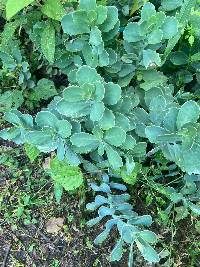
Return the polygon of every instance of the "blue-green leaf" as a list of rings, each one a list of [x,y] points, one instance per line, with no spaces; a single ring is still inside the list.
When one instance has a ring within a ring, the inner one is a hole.
[[[200,115],[200,109],[198,105],[195,101],[186,101],[181,107],[178,113],[177,120],[177,125],[178,129],[182,128],[185,124],[192,122],[196,122],[198,119]]]
[[[123,242],[123,240],[121,239],[119,239],[116,244],[111,253],[110,257],[111,261],[120,261],[120,259],[122,258],[123,250],[123,246],[122,248]]]
[[[122,128],[118,127],[114,127],[112,128],[107,131],[106,131],[105,135],[104,140],[111,145],[113,145],[117,147],[122,145],[125,141],[126,139],[126,134],[124,130]]]
[[[76,133],[72,135],[70,139],[73,145],[77,146],[78,147],[91,146],[95,146],[97,147],[99,143],[98,139],[95,136],[88,133],[80,132],[82,133]]]

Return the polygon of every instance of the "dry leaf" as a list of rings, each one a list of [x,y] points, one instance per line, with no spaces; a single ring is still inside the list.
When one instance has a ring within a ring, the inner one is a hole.
[[[64,218],[57,218],[53,217],[49,219],[46,224],[46,228],[47,232],[53,234],[57,234],[61,229],[62,227],[63,229],[64,222]]]
[[[50,165],[51,159],[55,157],[56,155],[55,151],[54,153],[53,151],[50,155],[50,157],[45,158],[45,160],[43,164],[43,169],[46,170],[50,169]]]
[[[49,157],[45,158],[45,160],[43,164],[43,169],[45,170],[50,169],[50,163],[51,159],[52,158]]]

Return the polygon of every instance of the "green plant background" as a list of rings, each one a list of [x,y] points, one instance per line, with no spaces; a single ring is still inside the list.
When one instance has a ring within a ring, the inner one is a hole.
[[[46,172],[52,177],[56,200],[59,204],[64,190],[72,191],[87,182],[87,174],[95,178],[106,174],[110,177],[107,182],[99,180],[101,185],[92,185],[92,190],[103,193],[94,202],[100,218],[111,216],[105,225],[105,230],[102,234],[102,241],[106,239],[113,225],[119,230],[119,238],[111,255],[111,260],[119,261],[123,253],[122,244],[127,243],[131,246],[127,265],[132,266],[134,259],[134,249],[136,244],[144,258],[150,262],[159,262],[159,257],[151,245],[157,240],[154,233],[143,228],[150,225],[149,216],[141,218],[132,208],[124,194],[118,195],[114,190],[131,191],[134,186],[146,187],[163,196],[165,203],[157,203],[158,215],[165,221],[169,220],[172,210],[177,215],[173,218],[177,222],[191,215],[200,216],[199,197],[200,165],[200,149],[199,62],[200,58],[199,43],[200,2],[194,0],[130,1],[99,1],[91,0],[69,1],[50,0],[42,1],[23,1],[15,2],[8,0],[1,2],[1,16],[0,73],[0,111],[2,115],[1,138],[23,146],[31,161],[42,155],[49,154],[50,162]],[[158,168],[158,174],[151,167],[150,162],[154,162]],[[152,202],[151,195],[147,195],[147,204]],[[133,225],[142,225],[141,230]],[[97,218],[94,224],[101,222]],[[104,194],[109,198],[106,202]]]

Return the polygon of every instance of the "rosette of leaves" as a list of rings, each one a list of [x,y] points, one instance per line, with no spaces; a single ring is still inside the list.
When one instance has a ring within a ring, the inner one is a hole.
[[[123,52],[123,46],[119,44],[119,49],[113,40],[118,33],[119,29],[118,9],[114,6],[106,6],[96,5],[96,0],[92,0],[88,1],[80,1],[80,4],[77,10],[64,16],[61,23],[64,32],[73,37],[73,39],[67,42],[66,47],[68,54],[66,52],[60,57],[59,62],[62,67],[68,61],[68,72],[72,68],[77,69],[82,63],[80,58],[80,54],[86,64],[92,67],[102,67],[102,71],[105,73],[105,77],[109,80],[111,79],[117,81],[120,86],[123,87],[127,86],[135,73],[135,65],[127,58],[121,59],[121,49]]]
[[[155,243],[157,239],[155,233],[144,229],[152,224],[152,220],[151,216],[147,215],[140,216],[135,212],[133,210],[132,206],[128,202],[130,199],[130,195],[126,193],[119,194],[115,193],[114,195],[113,191],[117,192],[118,191],[126,192],[127,189],[124,185],[110,181],[108,175],[103,175],[103,181],[100,186],[95,184],[91,184],[91,188],[96,192],[103,193],[104,195],[97,195],[94,202],[87,204],[87,209],[93,211],[98,211],[98,216],[90,220],[87,224],[91,227],[102,222],[106,221],[104,230],[98,235],[94,241],[95,244],[100,244],[104,242],[110,235],[110,233],[113,228],[117,228],[119,237],[114,248],[111,253],[110,258],[111,261],[120,261],[123,254],[123,247],[128,245],[130,248],[128,264],[129,267],[133,266],[134,258],[134,247],[135,243],[144,258],[149,262],[154,263],[159,261],[159,257],[158,255],[151,245]]]
[[[175,36],[178,32],[178,23],[176,17],[170,16],[166,16],[164,12],[156,12],[155,6],[151,3],[145,3],[141,11],[141,19],[137,22],[130,22],[125,28],[123,32],[124,43],[124,47],[126,51],[129,56],[129,59],[137,63],[135,64],[141,68],[155,68],[161,66],[161,58],[159,54],[161,47],[166,44],[168,40]]]
[[[133,157],[131,152],[130,151],[136,149],[136,139],[131,134],[131,132],[135,126],[129,113],[138,103],[137,96],[132,100],[127,96],[122,94],[120,86],[111,82],[106,83],[98,73],[96,70],[87,66],[81,66],[78,71],[75,71],[73,77],[71,75],[71,80],[74,83],[64,90],[63,97],[56,105],[56,109],[61,115],[71,119],[78,120],[81,124],[81,128],[78,132],[73,134],[70,139],[74,151],[79,154],[90,153],[95,158],[99,158],[99,161],[103,161],[106,154],[108,161],[107,166],[116,169],[120,168],[123,164],[122,157],[125,156],[127,162],[133,163]],[[127,155],[128,150],[130,154]]]
[[[109,59],[109,52],[106,48],[106,44],[113,40],[113,38],[117,35],[119,27],[118,11],[116,7],[112,6],[107,6],[97,5],[95,0],[80,0],[78,8],[74,11],[67,14],[63,17],[61,22],[63,31],[74,38],[66,45],[67,50],[71,52],[81,52],[85,61],[88,66],[95,67],[99,66],[101,67],[109,65],[112,59]]]
[[[160,88],[153,88],[145,92],[144,100],[148,111],[142,108],[137,108],[132,112],[135,114],[136,124],[136,132],[139,136],[148,138],[150,142],[156,144],[163,152],[165,157],[170,160],[175,162],[181,169],[189,174],[200,174],[200,164],[199,160],[200,152],[200,123],[199,125],[200,108],[197,102],[190,100],[181,105],[177,103],[177,99],[173,95],[173,86],[168,86]]]
[[[89,154],[93,160],[100,164],[103,163],[105,168],[110,168],[117,169],[123,166],[123,159],[125,159],[127,171],[131,173],[135,165],[134,158],[139,158],[145,155],[146,144],[142,142],[137,143],[132,131],[135,127],[135,119],[132,111],[138,105],[139,101],[138,97],[130,90],[122,93],[120,86],[111,82],[106,83],[96,70],[87,66],[82,66],[69,77],[73,83],[63,91],[63,97],[56,97],[50,104],[47,110],[42,111],[38,113],[34,121],[34,126],[24,129],[23,138],[24,142],[34,145],[42,152],[50,152],[56,149],[61,160],[66,154],[70,163],[81,154]],[[12,116],[16,117],[19,114],[14,111],[5,115],[5,119],[16,126],[21,128],[23,126],[17,122],[13,121]],[[67,149],[70,148],[70,153]],[[81,162],[75,161],[79,164]]]

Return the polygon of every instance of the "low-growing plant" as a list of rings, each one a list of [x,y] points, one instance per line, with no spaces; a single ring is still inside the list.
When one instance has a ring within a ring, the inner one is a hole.
[[[134,244],[136,244],[141,253],[146,260],[152,263],[159,261],[159,257],[155,250],[149,245],[155,243],[157,239],[155,233],[150,231],[143,228],[152,225],[152,220],[151,216],[147,215],[140,216],[135,212],[133,210],[132,205],[127,202],[130,198],[129,194],[125,193],[121,194],[114,194],[112,190],[119,190],[123,192],[126,192],[127,188],[122,184],[110,181],[109,177],[107,175],[103,175],[103,180],[99,187],[93,183],[91,185],[92,189],[96,192],[102,192],[107,196],[97,195],[94,202],[87,204],[87,209],[93,211],[98,210],[98,216],[95,218],[87,222],[90,227],[100,223],[104,218],[111,217],[105,224],[105,230],[99,234],[94,241],[95,244],[100,244],[106,240],[109,236],[111,229],[116,226],[118,230],[119,234],[119,238],[114,248],[111,253],[111,261],[119,261],[123,254],[123,246],[127,244],[130,246],[129,258],[128,262],[128,266],[133,266],[134,258]]]
[[[18,144],[24,144],[31,161],[41,152],[48,153],[56,151],[56,156],[52,157],[48,171],[54,182],[56,201],[60,201],[63,190],[74,190],[83,183],[83,174],[86,172],[93,175],[105,173],[102,186],[91,185],[93,190],[105,193],[106,197],[98,195],[93,203],[87,206],[93,210],[98,209],[99,217],[89,222],[90,225],[100,222],[105,216],[112,216],[105,224],[105,231],[97,237],[95,243],[100,243],[107,238],[113,225],[117,225],[120,237],[111,255],[111,260],[120,260],[122,253],[122,246],[126,243],[130,244],[129,266],[133,265],[133,247],[135,243],[146,260],[156,263],[160,258],[149,244],[156,240],[154,233],[143,229],[143,226],[150,226],[152,221],[149,215],[138,216],[127,202],[130,198],[128,194],[117,195],[110,189],[126,191],[126,187],[115,182],[117,176],[132,187],[139,181],[145,169],[150,169],[149,158],[155,158],[158,151],[165,160],[165,171],[170,171],[171,163],[178,170],[176,174],[181,182],[173,188],[158,182],[154,179],[147,179],[150,186],[170,200],[167,213],[175,203],[177,214],[184,213],[181,219],[187,216],[189,210],[199,215],[198,192],[200,169],[200,146],[199,63],[199,29],[198,25],[200,5],[197,0],[163,1],[106,1],[84,0],[67,2],[58,0],[34,1],[20,1],[13,4],[11,0],[7,0],[1,9],[5,22],[1,36],[0,55],[2,69],[0,73],[1,78],[0,112],[5,112],[4,119],[10,125],[6,128],[0,131],[0,137]],[[24,101],[27,108],[42,107],[34,116],[18,110]],[[145,177],[152,174],[148,170]],[[112,176],[111,182],[107,175]]]

